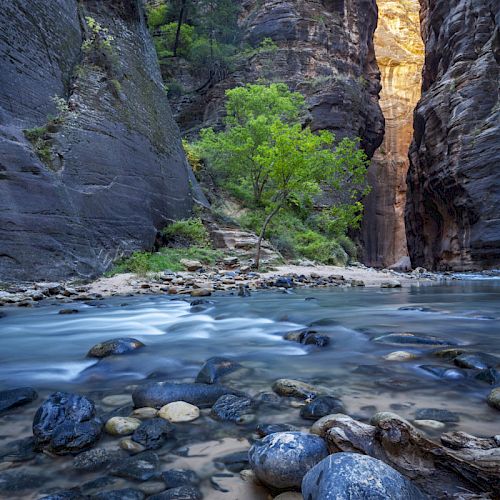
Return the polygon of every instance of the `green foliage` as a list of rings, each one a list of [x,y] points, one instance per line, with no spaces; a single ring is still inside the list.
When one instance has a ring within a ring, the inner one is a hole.
[[[176,242],[181,241],[188,245],[196,245],[201,246],[209,244],[209,236],[207,231],[200,218],[192,218],[174,222],[165,228],[162,232],[163,236],[169,241]]]
[[[52,157],[51,153],[52,141],[48,132],[47,126],[43,126],[24,130],[24,135],[31,143],[35,152],[42,162],[50,168],[52,168]]]
[[[187,141],[188,140],[183,139],[182,142],[183,148],[185,152],[187,160],[191,167],[191,168],[195,174],[201,171],[202,167],[202,160],[196,148]]]
[[[147,16],[148,26],[150,30],[154,30],[158,28],[167,22],[168,6],[164,3],[155,6],[153,5],[146,5]]]
[[[86,15],[85,19],[87,24],[88,30],[86,37],[82,44],[82,50],[86,57],[87,62],[101,67],[109,74],[115,73],[117,62],[117,56],[114,50],[113,44],[114,38],[109,32],[108,28],[104,27],[92,17]]]
[[[159,58],[170,57],[173,55],[173,50],[175,42],[178,25],[178,22],[173,22],[163,25],[159,29],[159,34],[155,38],[155,45]],[[190,53],[194,38],[194,27],[185,23],[181,25],[178,52],[177,50],[177,55],[187,57]]]
[[[180,263],[181,259],[189,259],[198,260],[203,264],[207,266],[214,266],[223,256],[223,252],[204,247],[193,247],[187,248],[163,248],[158,252],[153,253],[145,252],[135,252],[129,257],[116,264],[116,266],[106,275],[111,276],[118,274],[129,272],[143,275],[149,272],[161,272],[165,270],[178,271],[184,270],[184,266]]]

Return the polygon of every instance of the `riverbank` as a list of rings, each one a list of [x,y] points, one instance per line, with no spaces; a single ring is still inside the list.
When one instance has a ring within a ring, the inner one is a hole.
[[[41,283],[6,285],[0,292],[0,305],[31,307],[44,300],[50,299],[66,302],[97,300],[105,297],[150,294],[186,295],[194,297],[202,297],[214,294],[238,294],[244,296],[257,290],[276,289],[288,290],[295,288],[356,287],[371,287],[394,288],[407,287],[418,284],[426,284],[456,278],[419,269],[410,273],[401,273],[387,269],[379,270],[361,265],[344,267],[336,266],[309,266],[285,265],[261,272],[255,272],[244,266],[240,267],[238,261],[229,259],[223,267],[211,270],[205,270],[195,262],[185,264],[191,271],[154,273],[139,275],[128,273],[118,274],[111,277],[101,277],[89,283],[73,282]]]

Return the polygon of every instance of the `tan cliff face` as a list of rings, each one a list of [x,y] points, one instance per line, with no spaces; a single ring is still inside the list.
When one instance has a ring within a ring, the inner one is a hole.
[[[424,45],[420,34],[419,5],[418,0],[378,0],[379,16],[378,27],[375,33],[374,41],[377,60],[380,69],[382,87],[380,103],[386,122],[384,141],[374,156],[369,171],[369,180],[373,190],[365,201],[365,215],[362,231],[365,263],[376,266],[391,266],[407,255],[407,245],[405,232],[404,215],[406,199],[406,177],[409,165],[408,152],[413,133],[413,113],[421,93],[421,75],[424,58]]]

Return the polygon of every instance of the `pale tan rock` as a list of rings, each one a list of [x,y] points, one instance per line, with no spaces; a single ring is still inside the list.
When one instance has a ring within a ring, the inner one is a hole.
[[[394,351],[384,356],[384,359],[390,361],[405,361],[409,360],[417,358],[416,357],[416,355],[407,351]]]
[[[157,416],[158,410],[154,408],[150,407],[144,407],[142,408],[138,408],[133,411],[131,415],[131,417],[133,417],[139,419],[145,419],[154,418]]]
[[[145,447],[129,438],[125,438],[120,440],[119,444],[121,448],[127,451],[129,451],[133,453],[139,453],[145,450],[146,449]]]
[[[107,396],[102,399],[102,403],[108,406],[123,406],[128,404],[132,404],[132,399],[131,395],[109,395],[111,396]]]
[[[105,425],[105,429],[108,434],[119,436],[127,435],[131,434],[138,428],[141,423],[139,419],[128,417],[112,417],[107,421]]]
[[[183,401],[177,401],[168,404],[162,407],[158,412],[158,416],[164,419],[174,423],[183,422],[189,422],[199,418],[200,414],[200,409],[196,406]]]
[[[445,428],[447,424],[434,420],[424,419],[422,420],[415,420],[414,419],[413,424],[420,428],[432,430],[441,430]]]
[[[187,271],[196,271],[203,268],[203,266],[201,262],[195,260],[185,259],[181,259],[179,263],[185,267]]]

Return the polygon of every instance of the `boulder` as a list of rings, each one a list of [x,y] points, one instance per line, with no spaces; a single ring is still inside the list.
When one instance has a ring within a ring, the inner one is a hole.
[[[281,432],[272,434],[253,444],[249,452],[249,461],[252,469],[260,481],[268,486],[277,490],[300,488],[303,476],[315,465],[328,456],[328,450],[325,441],[316,435],[298,432]]]
[[[184,259],[180,259],[180,263],[187,271],[194,272],[199,270],[203,268],[203,267],[202,263],[196,260]]]
[[[320,394],[319,389],[307,383],[301,381],[290,379],[279,379],[274,382],[272,387],[273,391],[277,394],[281,396],[290,397],[295,397],[301,399],[310,399],[315,397]]]
[[[187,383],[183,384],[177,384],[165,382],[157,382],[144,385],[137,388],[132,395],[134,403],[136,407],[143,407],[147,406],[159,409],[169,403],[177,401],[184,401],[202,408],[211,407],[221,395],[230,394],[240,395],[240,392],[224,386],[216,384]]]
[[[305,330],[301,330],[287,333],[284,337],[285,340],[294,341],[300,343],[304,345],[315,345],[319,347],[324,347],[328,345],[330,341],[330,339],[327,335],[321,334],[315,331],[306,329]]]
[[[138,340],[133,338],[116,338],[95,345],[87,352],[87,357],[103,358],[112,355],[117,355],[130,353],[144,346],[144,344]]]
[[[148,449],[159,449],[167,439],[173,435],[174,431],[174,427],[169,422],[162,418],[154,418],[152,419],[143,420],[132,435],[132,440]]]
[[[211,410],[211,415],[214,419],[227,422],[242,423],[246,423],[248,420],[248,416],[252,413],[253,401],[246,397],[241,397],[229,394],[227,394],[220,397],[213,406]]]
[[[500,388],[494,388],[490,393],[487,399],[488,404],[492,407],[498,410],[500,410]]]
[[[240,364],[233,360],[222,357],[213,357],[208,359],[207,359],[201,368],[196,378],[196,383],[214,384],[223,376],[243,368]]]
[[[9,410],[13,408],[27,404],[37,399],[38,395],[34,389],[30,387],[22,387],[8,390],[0,391],[0,414]]]
[[[378,459],[355,453],[336,453],[324,459],[310,470],[305,476],[302,482],[302,493],[305,499],[338,500],[364,499],[379,500],[396,499],[413,500],[424,500],[428,498],[419,489],[397,471]]]
[[[47,448],[54,453],[63,454],[82,451],[90,447],[99,439],[102,429],[102,421],[96,417],[96,413],[94,403],[86,397],[76,394],[57,392],[48,397],[36,412],[33,423],[33,432],[35,439],[35,443],[38,448]]]
[[[340,399],[330,396],[319,396],[300,409],[300,416],[305,419],[316,420],[325,416],[336,413],[343,413],[345,410],[343,404]]]

